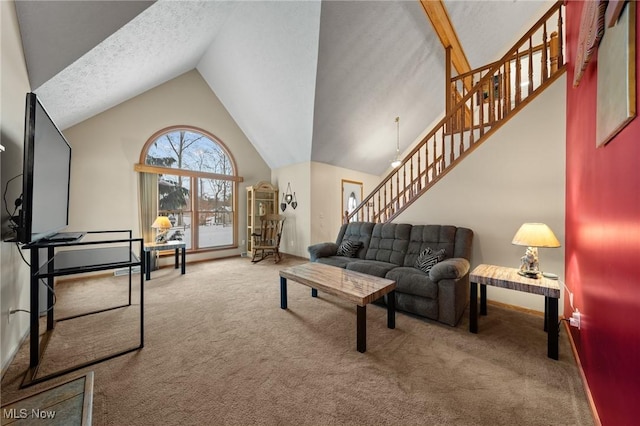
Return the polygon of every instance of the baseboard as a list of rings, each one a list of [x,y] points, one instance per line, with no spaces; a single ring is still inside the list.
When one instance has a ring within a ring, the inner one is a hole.
[[[591,410],[595,426],[600,426],[602,425],[587,381],[586,376],[584,372],[576,346],[571,333],[568,321],[562,321],[565,327],[567,333],[574,357],[574,359],[579,370],[589,405]]]

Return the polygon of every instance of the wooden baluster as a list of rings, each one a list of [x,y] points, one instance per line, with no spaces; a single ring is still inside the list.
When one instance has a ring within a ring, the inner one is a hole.
[[[385,184],[384,199],[384,204],[385,205],[381,206],[384,210],[388,205],[389,203],[387,199],[387,187]],[[389,194],[390,198],[392,196],[391,191]]]
[[[516,107],[520,104],[521,100],[521,67],[520,56],[518,51],[516,51],[516,57],[515,74],[516,72],[515,81],[515,87],[516,91],[515,106]]]
[[[543,46],[541,58],[541,82],[545,82],[548,78],[548,49],[549,47],[547,43],[547,25],[544,21],[543,28],[543,42],[542,40]]]
[[[505,97],[504,95],[505,101],[504,109],[505,117],[511,109],[511,75],[510,77],[511,69],[511,62],[510,60],[506,62],[504,75],[505,81]]]
[[[473,96],[472,96],[468,99],[468,103],[470,112],[470,119],[469,128],[471,133],[470,136],[470,147],[473,145],[474,141],[474,129],[475,115],[473,102]],[[473,83],[474,79],[472,74],[471,80],[472,86],[473,88]]]
[[[442,133],[442,139],[441,137],[442,143],[442,151],[440,154],[440,171],[443,171],[445,167],[445,155],[444,140],[446,136],[443,131]]]
[[[532,93],[533,89],[533,54],[532,37],[529,37],[528,62],[528,95],[529,97]]]
[[[450,160],[449,164],[452,164],[454,159],[454,134],[452,131],[450,134],[450,156]]]
[[[398,170],[396,173],[396,198],[399,202],[400,197],[400,193],[401,189],[399,177],[400,175],[400,168],[398,168]],[[404,164],[403,165],[404,167]]]
[[[475,98],[478,105],[479,115],[480,138],[484,135],[485,122],[484,105],[484,96],[482,84],[478,84],[476,92]]]
[[[489,123],[491,123],[492,128],[496,121],[496,96],[495,98],[496,91],[496,87],[497,79],[501,77],[497,74],[493,74],[489,80],[489,99],[488,97],[489,105]]]
[[[559,45],[558,32],[552,32],[549,44],[550,56],[550,65],[551,75],[555,74],[559,68],[558,59],[559,49]]]
[[[438,132],[434,133],[433,142],[433,161],[430,163],[433,165],[434,169],[432,169],[432,174],[433,172],[432,179],[435,179],[436,175],[435,176],[436,152],[436,133]]]
[[[461,117],[462,122],[461,123],[459,134],[460,139],[459,148],[459,155],[462,155],[465,149],[464,144],[464,134],[466,127],[465,128],[465,123],[464,114],[462,114]],[[461,111],[464,111],[466,104],[467,103],[463,103],[462,105],[461,103]]]
[[[558,62],[557,60],[558,67],[564,66],[563,49],[564,51],[563,38],[563,24],[562,11],[562,7],[559,7],[558,12],[558,38],[557,36],[558,44]]]

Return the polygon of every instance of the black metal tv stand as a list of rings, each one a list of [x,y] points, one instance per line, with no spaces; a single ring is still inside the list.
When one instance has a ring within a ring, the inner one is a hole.
[[[85,367],[99,363],[140,349],[144,347],[144,243],[142,238],[132,238],[132,230],[115,230],[111,231],[92,231],[85,234],[96,237],[91,241],[82,241],[85,233],[73,240],[41,240],[22,247],[30,250],[30,363],[21,385],[22,388],[46,381]],[[81,317],[127,307],[132,305],[132,271],[135,266],[140,266],[140,338],[139,345],[69,367],[37,378],[39,368],[56,323]],[[129,268],[129,280],[128,303],[58,319],[54,318],[54,277],[114,269]],[[45,278],[50,289],[47,293],[47,328],[40,341],[39,325],[39,282]],[[40,266],[40,249],[47,249],[47,262]],[[70,250],[55,251],[55,248],[74,247]],[[101,239],[102,235],[107,235],[107,239]],[[121,238],[125,234],[129,238]]]

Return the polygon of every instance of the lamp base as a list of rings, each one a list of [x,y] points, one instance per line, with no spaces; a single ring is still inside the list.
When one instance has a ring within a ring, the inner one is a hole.
[[[540,277],[540,272],[538,271],[533,271],[522,270],[518,271],[518,274],[527,278],[535,279],[539,279]]]

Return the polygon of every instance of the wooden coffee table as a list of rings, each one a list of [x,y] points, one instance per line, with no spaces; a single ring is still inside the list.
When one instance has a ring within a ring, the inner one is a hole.
[[[287,310],[287,278],[310,287],[312,297],[317,297],[318,290],[337,296],[348,301],[356,303],[357,319],[357,350],[363,354],[366,350],[366,305],[388,294],[387,307],[387,326],[391,329],[395,329],[395,295],[396,281],[318,263],[308,263],[280,270],[281,308]]]

